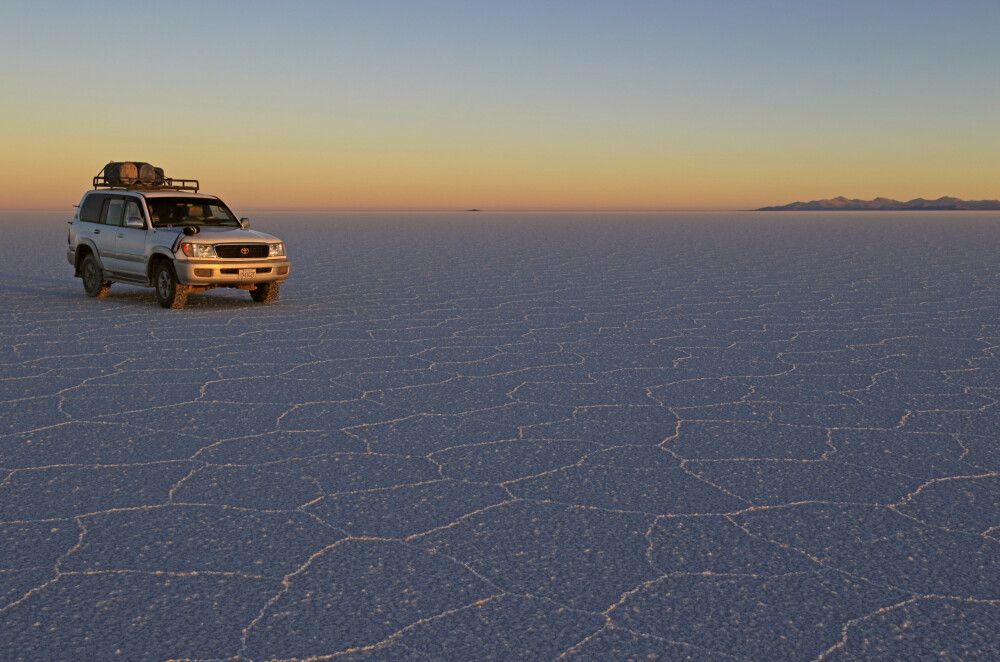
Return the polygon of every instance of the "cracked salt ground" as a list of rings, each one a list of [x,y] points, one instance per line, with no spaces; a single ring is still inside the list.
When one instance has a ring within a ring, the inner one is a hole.
[[[159,310],[150,291],[115,285],[104,302],[87,299],[58,254],[65,215],[27,214],[0,218],[18,237],[19,253],[2,256],[12,275],[0,283],[0,656],[4,659],[580,659],[908,659],[1000,657],[1000,238],[1000,221],[989,215],[858,216],[730,215],[400,215],[272,216],[294,255],[297,270],[278,305],[258,308],[236,292],[193,297],[180,314]]]

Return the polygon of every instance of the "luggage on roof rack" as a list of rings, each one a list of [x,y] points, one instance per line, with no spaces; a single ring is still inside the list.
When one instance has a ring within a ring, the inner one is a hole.
[[[144,162],[112,162],[107,164],[98,175],[93,178],[93,188],[116,188],[154,190],[158,189],[198,191],[200,187],[198,180],[190,179],[177,179],[165,177],[163,169]]]
[[[128,185],[138,181],[138,170],[135,163],[129,162],[109,162],[103,169],[103,175],[106,181],[115,186]]]

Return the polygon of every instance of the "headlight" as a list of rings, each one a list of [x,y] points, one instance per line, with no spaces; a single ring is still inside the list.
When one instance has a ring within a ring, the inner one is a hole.
[[[273,243],[269,244],[269,257],[281,257],[285,256],[285,249],[283,243],[279,242],[280,243]]]
[[[186,256],[196,258],[215,258],[217,255],[214,245],[184,242],[180,244],[180,248]]]

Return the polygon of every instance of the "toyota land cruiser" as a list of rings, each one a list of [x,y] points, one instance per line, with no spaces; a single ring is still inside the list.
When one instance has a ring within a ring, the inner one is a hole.
[[[90,297],[104,298],[113,282],[153,287],[160,305],[166,308],[183,308],[189,294],[217,287],[227,287],[248,290],[253,301],[270,304],[277,301],[281,284],[291,273],[284,242],[274,236],[249,229],[247,219],[238,219],[218,197],[200,193],[198,180],[166,178],[161,170],[143,163],[111,162],[93,180],[94,188],[83,195],[69,228],[67,258]]]

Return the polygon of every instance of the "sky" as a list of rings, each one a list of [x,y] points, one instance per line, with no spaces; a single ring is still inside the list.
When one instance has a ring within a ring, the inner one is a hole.
[[[221,195],[235,209],[447,210],[619,210],[738,209],[831,196],[1000,198],[1000,1],[836,0],[493,1],[142,2],[59,2],[3,0],[0,10],[0,209],[65,209],[76,202],[108,160],[142,160],[164,167],[169,176],[199,178],[205,191]]]

